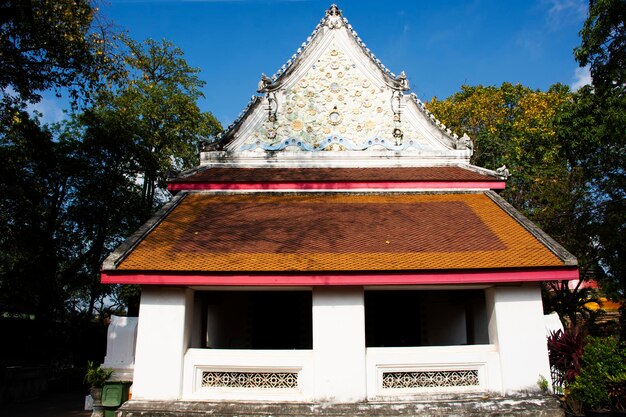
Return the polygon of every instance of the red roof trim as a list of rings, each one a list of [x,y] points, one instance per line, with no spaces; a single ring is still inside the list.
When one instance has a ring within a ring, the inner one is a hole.
[[[372,181],[336,182],[235,182],[217,183],[205,182],[201,183],[195,182],[179,182],[167,184],[170,191],[193,190],[279,190],[283,191],[288,190],[343,190],[366,189],[472,189],[501,190],[505,189],[506,181]]]
[[[578,268],[574,266],[545,269],[533,269],[527,268],[507,270],[450,271],[432,272],[376,273],[365,273],[361,272],[349,273],[291,274],[212,274],[161,272],[157,271],[153,272],[106,271],[101,272],[101,283],[106,284],[186,285],[237,286],[314,286],[337,285],[415,285],[490,283],[506,283],[579,279]]]

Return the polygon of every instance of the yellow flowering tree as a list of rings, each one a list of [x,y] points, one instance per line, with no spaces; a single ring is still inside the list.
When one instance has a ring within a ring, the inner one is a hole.
[[[560,146],[553,122],[555,114],[564,103],[571,99],[571,93],[567,87],[558,84],[544,92],[516,84],[504,83],[500,87],[488,86],[462,86],[460,91],[443,100],[433,98],[428,106],[438,118],[459,135],[466,133],[474,140],[474,153],[471,163],[491,169],[506,165],[512,175],[503,196],[518,208],[538,221],[544,212],[552,210],[552,201],[545,200],[547,195],[563,193],[561,181],[568,176],[566,160],[561,157]]]

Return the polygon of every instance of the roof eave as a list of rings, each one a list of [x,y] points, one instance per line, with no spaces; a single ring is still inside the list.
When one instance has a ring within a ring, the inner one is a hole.
[[[165,219],[172,210],[177,207],[187,194],[186,192],[178,192],[171,200],[165,204],[132,235],[128,238],[113,251],[109,255],[102,264],[101,271],[113,271],[140,242]]]
[[[502,209],[512,217],[556,256],[563,261],[565,266],[578,266],[577,258],[568,251],[562,246],[526,217],[500,196],[496,193],[492,191],[485,192],[485,194]]]
[[[557,267],[539,267],[486,269],[401,271],[373,271],[322,272],[314,271],[288,272],[209,272],[187,271],[102,271],[101,275],[102,283],[109,284],[174,285],[231,286],[265,286],[269,287],[294,286],[327,286],[362,285],[366,286],[413,285],[504,284],[520,284],[526,282],[555,281],[579,279],[578,268],[574,266],[561,266]]]

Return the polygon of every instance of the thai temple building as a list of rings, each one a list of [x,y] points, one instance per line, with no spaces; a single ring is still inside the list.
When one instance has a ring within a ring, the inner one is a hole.
[[[253,402],[268,414],[281,415],[271,404],[318,407],[358,404],[363,415],[375,415],[373,408],[395,403],[397,415],[425,413],[424,399],[473,398],[485,405],[488,398],[519,399],[536,392],[539,377],[551,380],[539,281],[577,279],[577,260],[497,194],[506,187],[507,169],[492,170],[471,165],[472,139],[457,136],[433,116],[410,90],[405,73],[394,74],[369,50],[334,4],[295,54],[273,77],[263,75],[256,94],[238,119],[215,141],[203,144],[200,166],[169,181],[174,198],[104,261],[101,282],[142,285],[134,368],[133,399],[121,408],[123,415],[181,415],[192,410]],[[543,410],[528,415],[547,415],[548,406],[537,399]]]

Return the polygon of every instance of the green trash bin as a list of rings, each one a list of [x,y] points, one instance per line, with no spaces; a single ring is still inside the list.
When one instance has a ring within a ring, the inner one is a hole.
[[[102,393],[102,405],[104,408],[104,417],[115,417],[115,412],[122,404],[128,400],[129,392],[130,382],[107,382],[103,388]]]

